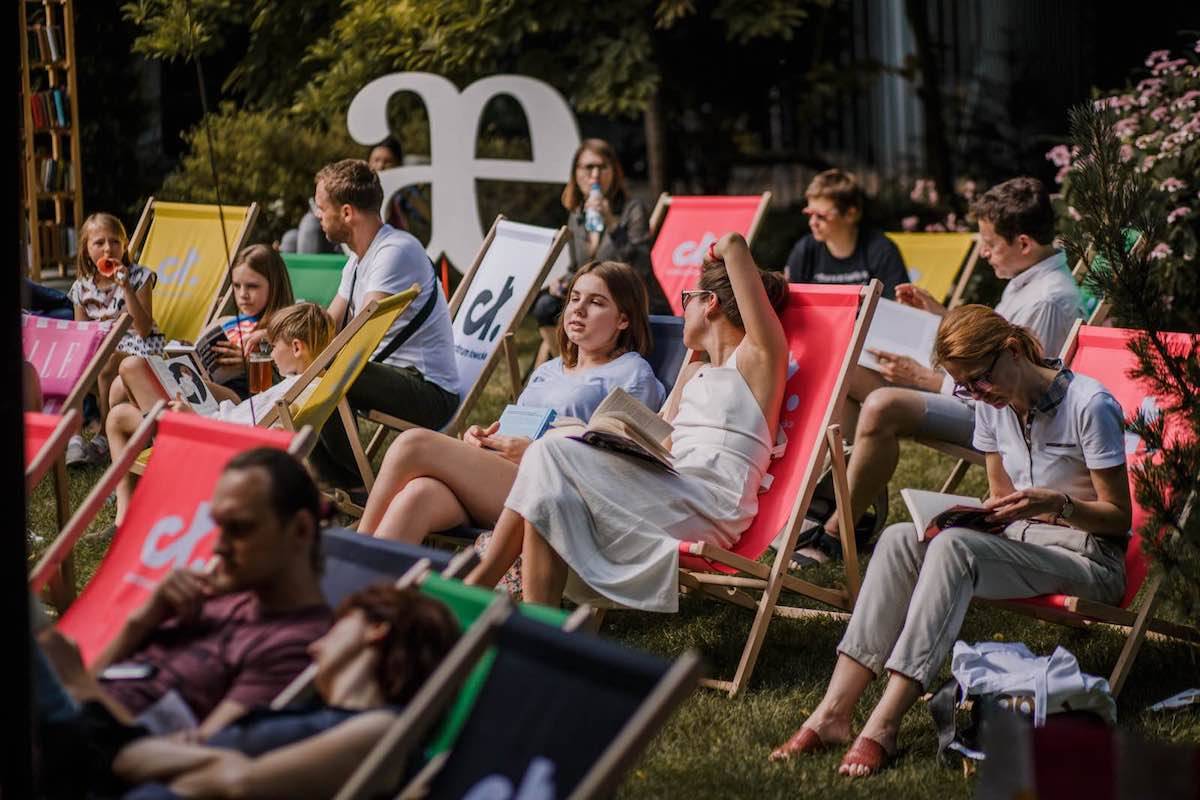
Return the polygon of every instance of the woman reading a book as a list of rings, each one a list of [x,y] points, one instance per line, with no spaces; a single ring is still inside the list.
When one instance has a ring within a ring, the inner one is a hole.
[[[418,543],[431,533],[470,523],[489,528],[494,526],[531,439],[499,432],[499,421],[486,427],[471,425],[460,440],[430,430],[415,429],[402,433],[389,447],[357,530],[380,537]],[[666,392],[643,357],[651,349],[645,285],[634,269],[620,262],[593,261],[580,268],[566,292],[567,302],[557,328],[561,355],[536,368],[518,400],[518,406],[554,411],[560,415],[586,420],[610,391],[617,386],[657,410]]]
[[[565,591],[569,567],[587,587],[613,603],[640,609],[669,612],[677,609],[678,540],[708,541],[727,547],[735,543],[757,513],[757,494],[769,464],[777,431],[788,357],[787,341],[777,313],[787,300],[787,286],[782,274],[759,271],[742,236],[731,232],[711,247],[697,288],[683,293],[685,344],[708,355],[708,364],[694,363],[685,372],[661,416],[673,425],[669,445],[672,469],[565,437],[545,437],[528,448],[484,559],[467,581],[493,587],[520,554],[523,559],[524,600],[557,605]]]
[[[956,394],[976,398],[974,445],[985,454],[990,496],[981,506],[992,513],[977,529],[1003,523],[1000,534],[964,527],[917,529],[911,522],[888,526],[875,548],[824,699],[791,739],[772,753],[776,760],[850,743],[852,712],[862,694],[877,675],[889,674],[885,692],[838,768],[843,775],[861,777],[880,771],[894,755],[900,720],[934,678],[954,642],[972,597],[1007,600],[1061,592],[1110,603],[1119,601],[1124,591],[1124,553],[1132,516],[1125,460],[1123,410],[1100,383],[1043,358],[1043,349],[1031,333],[984,306],[968,305],[949,312],[939,327],[934,358],[954,378]]]

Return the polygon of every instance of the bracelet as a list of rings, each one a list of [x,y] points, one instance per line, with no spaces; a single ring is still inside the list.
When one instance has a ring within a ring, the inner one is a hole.
[[[709,260],[715,262],[720,262],[723,260],[717,255],[715,249],[716,243],[715,241],[710,244],[707,253]]]

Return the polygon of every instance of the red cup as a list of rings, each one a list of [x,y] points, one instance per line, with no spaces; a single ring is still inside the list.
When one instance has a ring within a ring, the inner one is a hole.
[[[122,265],[122,261],[109,257],[102,257],[96,263],[98,272],[104,277],[111,278],[115,275],[117,271]]]

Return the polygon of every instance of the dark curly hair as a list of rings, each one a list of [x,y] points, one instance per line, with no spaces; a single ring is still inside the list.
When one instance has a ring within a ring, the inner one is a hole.
[[[456,619],[444,604],[412,588],[399,589],[387,584],[379,584],[364,588],[346,597],[338,606],[334,617],[339,619],[355,610],[361,610],[371,623],[387,623],[389,632],[376,646],[380,653],[376,677],[388,703],[400,705],[409,702],[459,639],[459,626]]]

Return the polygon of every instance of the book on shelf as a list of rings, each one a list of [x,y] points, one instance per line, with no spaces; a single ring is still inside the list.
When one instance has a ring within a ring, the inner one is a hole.
[[[558,414],[553,408],[519,406],[514,404],[508,404],[499,420],[499,427],[497,432],[501,435],[523,437],[535,440],[541,437],[549,428]]]
[[[1007,527],[1007,523],[991,521],[987,519],[993,512],[985,508],[978,498],[907,488],[903,488],[900,493],[916,528],[918,540],[927,542],[943,530],[954,527],[966,528],[984,533],[999,534]]]
[[[618,386],[602,401],[581,431],[570,437],[592,446],[631,456],[663,468],[674,473],[672,452],[663,444],[673,431],[673,426]]]

